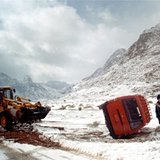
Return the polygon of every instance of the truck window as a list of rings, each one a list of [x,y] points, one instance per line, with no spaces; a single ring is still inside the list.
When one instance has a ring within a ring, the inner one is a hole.
[[[136,99],[132,98],[130,99],[123,100],[124,108],[126,112],[128,120],[130,124],[131,129],[135,129],[139,127],[142,123],[142,118],[139,110],[138,105],[136,101]]]

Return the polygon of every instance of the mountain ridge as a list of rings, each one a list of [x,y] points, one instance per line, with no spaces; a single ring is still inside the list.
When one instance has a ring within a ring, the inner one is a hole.
[[[115,89],[123,90],[118,95],[133,94],[142,94],[148,96],[154,96],[159,90],[160,86],[158,83],[160,76],[160,65],[159,61],[160,57],[160,23],[150,29],[143,31],[138,38],[127,50],[123,50],[122,54],[119,54],[118,58],[112,55],[106,62],[103,67],[97,70],[90,76],[84,79],[79,83],[73,87],[73,91],[68,98],[73,98],[80,97],[86,99],[95,99],[91,96],[100,97],[108,97],[110,96],[115,97],[114,92]],[[128,89],[126,91],[123,87]]]
[[[33,82],[32,78],[29,76],[28,75],[24,77],[23,81],[20,81],[14,78],[13,78],[2,72],[1,74],[0,72],[0,86],[12,86],[16,88],[17,94],[22,96],[27,97],[34,100],[43,99],[54,99],[59,98],[65,94],[71,89],[71,85],[64,82],[56,81],[51,81],[49,82],[43,83],[39,83]],[[58,89],[54,84],[54,82],[58,85]],[[47,84],[50,83],[50,85]]]

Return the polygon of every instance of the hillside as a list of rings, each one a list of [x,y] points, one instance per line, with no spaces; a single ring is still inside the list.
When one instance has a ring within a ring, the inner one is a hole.
[[[159,61],[160,57],[160,23],[150,29],[144,31],[139,37],[137,41],[126,50],[124,49],[120,49],[113,53],[111,57],[107,60],[103,67],[97,70],[90,76],[84,79],[73,88],[73,92],[65,98],[72,99],[77,99],[79,98],[91,101],[93,100],[102,99],[118,96],[118,95],[114,93],[118,90],[119,91],[119,95],[134,94],[134,93],[143,94],[146,96],[155,96],[159,90],[160,86],[158,81],[160,77],[160,65]]]

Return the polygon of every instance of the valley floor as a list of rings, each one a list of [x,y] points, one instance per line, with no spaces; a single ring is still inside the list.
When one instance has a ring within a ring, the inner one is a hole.
[[[23,127],[17,130],[9,132],[0,131],[0,160],[6,160],[10,159],[14,160],[18,159],[29,160],[39,159],[48,160],[114,160],[118,160],[122,159],[127,160],[139,160],[144,159],[148,160],[153,159],[160,159],[160,128],[154,112],[154,106],[153,102],[150,106],[152,111],[152,119],[150,123],[142,129],[142,131],[138,134],[129,139],[120,139],[116,140],[111,138],[107,129],[105,125],[104,118],[102,111],[98,109],[92,108],[84,109],[80,110],[76,109],[68,109],[60,110],[53,107],[49,114],[42,122],[36,123],[31,128]]]

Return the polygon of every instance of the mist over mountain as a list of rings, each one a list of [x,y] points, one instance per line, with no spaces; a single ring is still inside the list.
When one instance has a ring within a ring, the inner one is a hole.
[[[18,94],[18,95],[30,98],[31,100],[46,99],[55,99],[60,97],[69,92],[72,86],[71,85],[64,82],[56,81],[51,81],[44,83],[39,83],[33,82],[31,77],[27,75],[27,76],[24,77],[23,81],[20,81],[11,77],[4,73],[0,73],[0,86],[5,86],[7,85],[12,86],[16,88],[16,94]]]
[[[106,62],[102,68],[98,68],[92,75],[88,77],[83,79],[85,81],[91,79],[95,77],[97,77],[101,75],[101,76],[104,75],[111,66],[114,65],[114,64],[121,56],[122,55],[126,52],[126,50],[122,48],[117,50],[109,57],[109,58]]]

